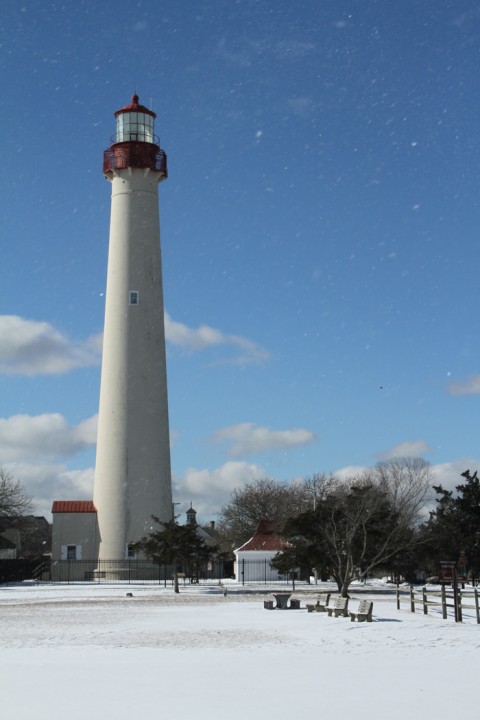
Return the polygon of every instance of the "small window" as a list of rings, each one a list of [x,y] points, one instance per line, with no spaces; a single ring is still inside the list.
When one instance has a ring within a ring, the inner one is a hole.
[[[128,545],[127,543],[126,554],[126,558],[129,559],[135,559],[136,557],[135,548],[133,544],[129,543]]]
[[[129,305],[138,305],[139,303],[139,292],[137,291],[130,291],[129,294]]]
[[[68,545],[67,548],[67,560],[76,560],[77,558],[77,546],[75,545]]]

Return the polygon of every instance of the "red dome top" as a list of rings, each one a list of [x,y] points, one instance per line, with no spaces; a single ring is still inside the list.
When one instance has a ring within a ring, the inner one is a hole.
[[[144,106],[139,104],[139,98],[137,94],[132,95],[132,101],[131,103],[116,111],[114,114],[115,117],[123,113],[130,112],[135,112],[146,113],[156,119],[156,113],[155,113]]]

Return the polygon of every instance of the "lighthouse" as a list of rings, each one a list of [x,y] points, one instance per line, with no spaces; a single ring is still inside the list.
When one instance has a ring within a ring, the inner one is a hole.
[[[94,490],[93,502],[97,512],[99,560],[120,561],[132,556],[132,545],[151,531],[153,515],[166,522],[172,518],[172,499],[163,298],[158,186],[167,176],[167,160],[154,131],[155,113],[139,103],[138,95],[134,95],[131,103],[115,112],[116,130],[113,143],[104,153],[103,173],[111,185],[111,209],[105,315]]]

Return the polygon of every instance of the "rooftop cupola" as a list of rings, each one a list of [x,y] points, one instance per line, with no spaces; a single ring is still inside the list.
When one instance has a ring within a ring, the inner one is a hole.
[[[196,512],[193,508],[192,505],[189,510],[186,511],[187,523],[185,524],[194,526],[197,524],[196,519]]]

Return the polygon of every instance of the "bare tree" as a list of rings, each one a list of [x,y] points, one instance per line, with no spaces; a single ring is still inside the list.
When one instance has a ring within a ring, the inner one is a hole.
[[[371,471],[372,478],[387,494],[393,507],[406,522],[416,524],[421,520],[421,512],[424,507],[427,494],[431,488],[433,480],[430,465],[420,457],[403,457],[380,463]]]
[[[281,531],[287,519],[305,510],[310,506],[303,484],[283,484],[272,478],[263,478],[254,480],[240,489],[235,489],[228,504],[223,507],[221,516],[218,526],[218,532],[223,550],[232,549],[240,545],[252,536],[260,520],[270,520],[277,531]]]
[[[316,508],[288,521],[285,531],[293,546],[277,557],[274,564],[280,569],[291,568],[298,564],[304,567],[308,563],[311,569],[317,567],[322,574],[333,575],[342,594],[346,595],[350,584],[355,577],[364,578],[374,569],[401,556],[419,544],[421,536],[418,531],[419,515],[431,478],[429,467],[424,461],[416,459],[402,459],[383,464],[363,474],[343,481],[332,479]]]
[[[322,501],[328,492],[337,482],[336,478],[332,474],[328,475],[323,473],[316,473],[311,476],[306,477],[302,482],[300,486],[303,497],[301,497],[306,510],[310,508],[314,510],[316,509],[318,503]]]
[[[20,482],[14,479],[12,475],[4,469],[0,467],[0,525],[5,518],[17,518],[25,514],[31,510],[32,500],[25,492]]]

